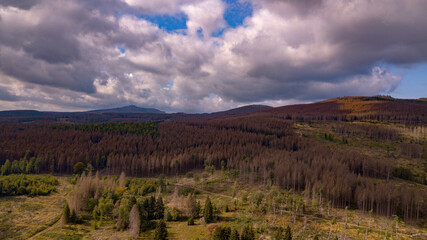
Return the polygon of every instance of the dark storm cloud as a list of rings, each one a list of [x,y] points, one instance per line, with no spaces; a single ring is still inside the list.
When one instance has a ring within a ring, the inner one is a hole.
[[[7,90],[3,89],[0,85],[0,100],[5,101],[18,101],[19,99],[18,97],[10,93]]]
[[[3,0],[1,1],[0,2],[0,6],[4,6],[8,7],[9,6],[18,8],[27,10],[31,8],[39,2],[39,0]]]

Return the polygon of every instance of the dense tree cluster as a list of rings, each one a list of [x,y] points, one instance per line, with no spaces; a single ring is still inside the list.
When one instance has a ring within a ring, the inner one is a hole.
[[[119,177],[107,177],[101,178],[98,173],[94,176],[82,174],[77,180],[74,189],[64,210],[64,212],[74,212],[76,220],[67,221],[67,223],[74,223],[78,222],[82,213],[91,213],[94,220],[99,221],[114,220],[116,224],[116,228],[120,230],[130,229],[133,236],[137,236],[141,230],[145,230],[151,226],[151,220],[163,219],[165,208],[162,197],[160,196],[156,198],[152,195],[146,196],[137,190],[137,186],[142,189],[146,189],[155,186],[154,192],[160,186],[161,180],[158,185],[152,185],[154,181],[148,180],[142,181],[142,179],[130,179],[126,180],[124,174]]]
[[[41,124],[30,124],[24,125],[4,124],[0,125],[0,163],[2,164],[8,159],[21,159],[29,149],[41,161],[39,168],[41,172],[64,173],[72,173],[75,163],[82,162],[87,169],[99,170],[106,174],[119,175],[122,171],[131,176],[155,176],[159,174],[173,175],[207,167],[214,169],[235,169],[241,179],[251,182],[258,182],[278,185],[286,189],[307,193],[310,198],[319,198],[318,205],[330,201],[332,206],[345,208],[347,206],[389,216],[396,214],[406,219],[418,219],[427,216],[427,195],[425,187],[420,187],[412,183],[396,184],[391,177],[396,175],[395,167],[391,163],[370,157],[356,151],[331,150],[327,145],[301,137],[294,130],[294,123],[279,117],[262,115],[230,118],[201,122],[169,122],[155,123],[157,134],[110,131],[94,128],[88,131],[73,127],[66,128],[62,127],[56,128]],[[361,134],[368,137],[383,139],[395,139],[396,133],[386,128],[375,129],[363,126],[351,127],[336,124],[336,130],[344,134]],[[152,187],[145,185],[144,189],[135,187],[130,190],[142,195],[153,191]],[[103,191],[98,190],[98,197],[93,196],[98,201]],[[126,212],[130,211],[134,204],[128,204]],[[75,209],[86,208],[86,204]]]
[[[0,196],[7,196],[26,195],[30,196],[47,195],[54,191],[55,191],[58,182],[57,178],[50,175],[37,176],[33,175],[25,175],[21,174],[17,175],[13,174],[13,175],[4,176],[0,176]]]

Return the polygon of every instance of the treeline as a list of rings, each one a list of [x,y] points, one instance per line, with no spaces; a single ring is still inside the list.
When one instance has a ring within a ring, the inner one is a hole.
[[[364,114],[343,114],[339,113],[335,114],[331,114],[323,113],[319,114],[303,113],[284,113],[282,114],[273,114],[274,117],[279,117],[288,120],[292,120],[301,122],[318,121],[331,121],[354,122],[362,121],[371,122],[384,122],[400,124],[415,125],[425,125],[427,122],[427,113],[417,114],[409,114],[405,113],[399,114],[386,113]]]
[[[1,171],[1,175],[18,174],[35,174],[40,173],[40,166],[42,162],[43,161],[39,158],[31,157],[28,161],[26,155],[25,157],[20,159],[21,160],[15,160],[11,162],[8,160],[2,165],[0,169]]]
[[[0,196],[7,196],[26,195],[30,196],[47,195],[54,191],[55,191],[58,182],[57,178],[50,175],[39,176],[18,174],[20,175],[17,175],[0,176]]]
[[[157,134],[136,134],[105,131],[82,131],[71,127],[67,129],[54,129],[45,125],[32,124],[22,125],[0,125],[0,164],[7,159],[21,159],[28,149],[36,156],[41,159],[40,172],[72,173],[74,164],[81,162],[88,168],[101,171],[106,174],[117,175],[123,171],[130,176],[155,176],[159,174],[178,174],[207,167],[233,169],[238,170],[239,177],[248,181],[279,185],[284,188],[308,193],[310,197],[330,201],[333,206],[343,208],[347,206],[389,216],[397,214],[406,219],[421,219],[427,216],[427,199],[426,188],[410,184],[405,187],[399,186],[391,180],[394,167],[389,162],[367,156],[355,151],[346,151],[332,150],[325,145],[310,139],[301,138],[293,129],[292,121],[260,115],[261,116],[241,117],[201,122],[165,122],[157,124]],[[355,129],[376,138],[385,134],[389,138],[393,138],[394,134],[381,130],[377,132],[367,129]],[[375,194],[382,190],[386,195]]]

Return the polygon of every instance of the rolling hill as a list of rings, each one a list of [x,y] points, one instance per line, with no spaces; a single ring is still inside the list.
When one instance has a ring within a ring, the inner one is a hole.
[[[269,109],[263,112],[286,117],[290,119],[309,120],[371,120],[417,124],[423,124],[427,123],[427,101],[420,99],[397,99],[386,96],[375,96],[373,97],[348,97],[336,98],[309,104],[305,104],[291,105]]]

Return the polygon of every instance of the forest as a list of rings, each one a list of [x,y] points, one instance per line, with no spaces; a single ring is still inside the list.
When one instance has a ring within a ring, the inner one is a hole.
[[[302,136],[295,130],[295,122],[282,117],[269,114],[259,114],[255,116],[244,116],[206,121],[168,122],[129,124],[118,123],[98,124],[77,124],[73,125],[38,123],[22,124],[0,124],[0,161],[3,175],[18,173],[32,173],[70,174],[85,169],[99,172],[104,175],[118,175],[123,171],[127,176],[142,177],[185,174],[190,171],[200,169],[221,169],[234,170],[238,179],[253,183],[272,184],[304,194],[307,198],[339,208],[351,208],[386,216],[397,215],[403,219],[414,221],[427,217],[427,194],[425,184],[425,177],[413,177],[411,171],[392,162],[376,158],[356,150],[347,150],[333,149],[325,143]],[[385,126],[356,125],[345,122],[332,122],[333,134],[346,138],[357,136],[380,141],[393,141],[400,145],[396,152],[415,159],[425,160],[427,156],[425,145],[421,144],[395,141],[401,136],[394,130]],[[408,154],[408,146],[413,146]]]

